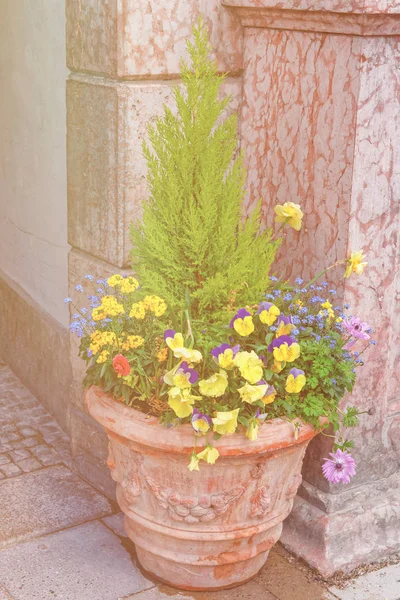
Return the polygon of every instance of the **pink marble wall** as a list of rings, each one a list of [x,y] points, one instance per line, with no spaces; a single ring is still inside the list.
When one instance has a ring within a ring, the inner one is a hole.
[[[223,0],[224,5],[245,7],[262,8],[272,8],[288,10],[321,11],[356,13],[400,13],[400,0]]]

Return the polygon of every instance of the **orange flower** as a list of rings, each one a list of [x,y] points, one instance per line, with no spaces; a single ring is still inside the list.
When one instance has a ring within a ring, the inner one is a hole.
[[[116,372],[120,376],[125,376],[129,375],[131,369],[130,368],[129,362],[126,357],[120,354],[119,354],[114,357],[114,358],[112,362],[113,367]]]

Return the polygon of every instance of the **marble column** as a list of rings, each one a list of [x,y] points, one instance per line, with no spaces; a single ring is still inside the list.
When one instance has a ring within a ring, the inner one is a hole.
[[[241,117],[241,141],[248,173],[246,206],[248,210],[262,197],[266,224],[273,224],[273,205],[279,202],[292,201],[301,204],[305,213],[303,232],[287,232],[278,262],[278,269],[291,277],[301,276],[306,279],[319,270],[348,255],[351,250],[364,249],[369,265],[364,275],[344,281],[339,273],[330,280],[338,286],[340,300],[351,305],[351,311],[373,326],[378,345],[370,348],[353,394],[344,400],[372,413],[361,417],[359,426],[349,434],[356,442],[357,475],[349,486],[333,487],[321,476],[321,460],[330,451],[331,441],[320,436],[311,446],[305,461],[302,486],[284,530],[283,543],[327,577],[342,568],[346,573],[361,564],[376,561],[400,550],[400,274],[399,242],[400,220],[400,2],[395,0],[227,0],[222,4],[240,20],[244,30],[243,99]]]
[[[75,289],[77,282],[85,285],[84,274],[103,277],[112,272],[129,269],[130,261],[129,225],[140,218],[142,201],[146,198],[146,167],[141,148],[150,121],[162,113],[164,103],[170,103],[172,85],[179,80],[179,60],[186,55],[185,44],[201,12],[210,30],[211,40],[220,69],[231,73],[225,84],[225,93],[233,93],[233,108],[238,108],[241,95],[241,30],[236,18],[223,8],[218,0],[66,0],[67,38],[67,65],[71,72],[67,82],[68,240],[72,247],[69,256],[70,297],[80,296]],[[71,421],[72,443],[75,465],[92,483],[112,496],[115,484],[110,479],[106,465],[106,440],[104,434],[85,411],[82,384],[84,364],[77,356],[77,340],[71,336],[71,359],[73,370],[73,387],[71,395]]]

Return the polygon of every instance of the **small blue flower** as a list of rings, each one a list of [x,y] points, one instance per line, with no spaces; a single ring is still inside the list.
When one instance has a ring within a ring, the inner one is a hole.
[[[335,295],[336,295],[337,292],[335,291],[337,290],[331,289],[329,291],[330,294]]]
[[[308,308],[304,306],[300,308],[299,312],[302,314],[307,314],[308,312]]]
[[[284,296],[283,300],[284,298],[284,301],[290,301],[292,298],[292,294],[288,293]]]
[[[377,345],[377,341],[375,340],[371,340],[369,343],[369,345]]]
[[[316,291],[323,291],[323,287],[319,286],[317,286],[316,289]]]
[[[273,290],[273,295],[276,297],[280,296],[281,292],[281,290]]]
[[[299,329],[295,328],[292,332],[292,333],[294,336],[298,336],[300,332],[299,333]]]
[[[307,291],[307,288],[303,288],[301,291],[303,292],[301,293],[307,293],[308,289]]]
[[[329,284],[325,281],[321,283],[321,286],[324,288],[326,288],[328,285]]]
[[[87,355],[89,358],[92,357],[93,353],[91,349],[87,349]]]
[[[303,280],[299,277],[298,276],[295,280],[295,282],[297,285],[301,285],[303,282]]]
[[[266,294],[265,297],[266,299],[275,300],[275,296],[274,296],[271,294]]]
[[[296,315],[292,316],[292,323],[295,325],[299,325],[301,323],[301,319]]]
[[[336,385],[337,383],[336,379],[332,378],[331,381],[333,385]]]
[[[313,297],[310,300],[311,304],[312,303],[324,302],[324,299],[321,297],[317,295]]]
[[[306,331],[307,328],[303,326],[301,326],[300,329],[302,331]]]
[[[277,331],[277,327],[275,326],[271,326],[270,329],[270,331],[274,331],[273,332]]]
[[[314,290],[315,288],[315,287],[313,284],[309,286],[310,291],[311,290]]]
[[[92,275],[88,274],[87,273],[84,277],[85,279],[89,281],[93,281],[94,277]]]
[[[64,299],[64,303],[67,304],[72,302],[72,299],[69,297],[68,297]]]
[[[76,320],[79,319],[80,319],[80,314],[76,313],[72,315],[72,319]]]
[[[278,281],[278,278],[274,276],[271,276],[269,277],[270,281]]]
[[[359,355],[359,352],[355,351],[357,352],[354,352],[354,357],[356,357],[356,359]]]
[[[83,288],[81,284],[77,284],[75,288],[78,292],[83,292]]]
[[[348,310],[350,307],[350,305],[346,303],[347,304],[342,305],[344,306],[344,309]]]
[[[87,314],[88,311],[87,308],[83,307],[81,310],[82,314]]]
[[[315,338],[318,343],[321,339],[321,336],[319,335],[315,335]]]

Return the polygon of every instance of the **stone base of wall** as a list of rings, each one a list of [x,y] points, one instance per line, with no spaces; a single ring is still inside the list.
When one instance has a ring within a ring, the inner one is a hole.
[[[70,351],[70,341],[69,332],[40,307],[23,289],[0,272],[0,356],[26,386],[55,418],[66,433],[70,436],[75,469],[95,487],[111,498],[115,498],[115,484],[111,478],[106,464],[107,452],[107,438],[101,427],[87,414],[74,406],[71,399],[73,384]]]
[[[388,477],[335,494],[324,493],[305,481],[300,489],[292,512],[285,522],[281,542],[289,551],[302,558],[324,576],[329,577],[340,570],[347,574],[360,565],[378,562],[400,552],[400,539],[398,533],[400,529],[400,473],[395,473]]]
[[[55,418],[66,433],[69,433],[69,398],[72,379],[69,351],[69,332],[44,310],[18,285],[0,271],[0,356],[19,378]]]

